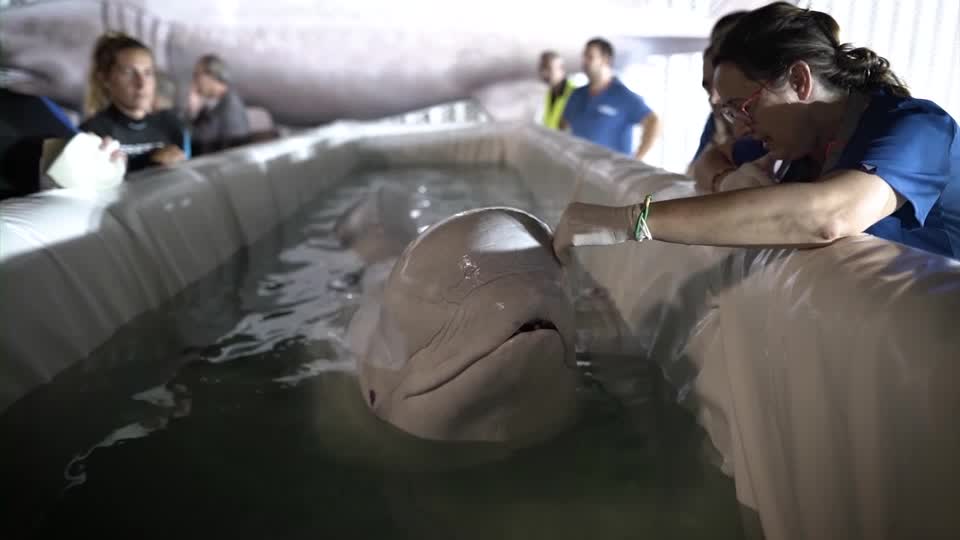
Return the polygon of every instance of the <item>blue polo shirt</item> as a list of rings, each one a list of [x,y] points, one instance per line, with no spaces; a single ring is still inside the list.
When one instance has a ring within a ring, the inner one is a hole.
[[[732,154],[734,165],[738,167],[743,164],[749,162],[754,161],[764,156],[767,152],[763,145],[763,143],[750,137],[743,137],[736,140],[733,145]],[[712,139],[716,130],[715,124],[712,114],[708,114],[707,121],[702,133],[699,144],[694,156],[693,161],[697,159]]]
[[[564,111],[564,118],[570,126],[574,135],[586,139],[615,151],[632,155],[633,127],[652,112],[641,97],[630,90],[615,76],[606,89],[596,96],[589,95],[589,85],[578,88],[571,94]]]
[[[954,258],[960,258],[960,128],[955,120],[939,106],[929,100],[896,97],[884,92],[876,92],[861,117],[858,125],[833,169],[854,169],[876,174],[907,200],[897,211],[868,228],[866,232],[883,238]]]

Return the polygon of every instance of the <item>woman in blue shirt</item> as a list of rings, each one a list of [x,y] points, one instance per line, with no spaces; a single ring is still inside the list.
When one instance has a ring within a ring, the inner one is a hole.
[[[702,84],[707,94],[712,109],[700,139],[700,144],[688,169],[687,174],[695,179],[700,190],[706,192],[717,191],[715,183],[721,176],[747,163],[760,159],[767,153],[762,143],[748,136],[737,138],[733,136],[732,124],[722,116],[719,98],[713,86],[713,57],[715,53],[715,45],[711,45],[703,53],[703,79]]]
[[[835,20],[825,13],[802,9],[782,1],[752,11],[739,21],[718,47],[714,82],[726,118],[733,122],[737,136],[749,135],[763,142],[771,157],[786,162],[786,179],[778,184],[695,197],[619,207],[574,203],[567,209],[556,230],[554,248],[562,258],[570,246],[607,244],[652,237],[671,243],[740,246],[819,246],[863,232],[954,258],[960,258],[960,128],[952,117],[931,101],[913,98],[891,71],[887,61],[868,49],[838,43]]]
[[[749,137],[734,139],[732,131],[732,126],[721,114],[719,100],[713,87],[714,69],[713,60],[719,44],[725,35],[747,11],[734,11],[723,16],[715,23],[711,31],[708,47],[703,52],[702,86],[707,95],[711,110],[701,135],[699,144],[688,169],[687,174],[695,179],[701,191],[710,192],[716,191],[713,182],[715,178],[744,164],[759,159],[765,155],[766,151],[761,143]]]

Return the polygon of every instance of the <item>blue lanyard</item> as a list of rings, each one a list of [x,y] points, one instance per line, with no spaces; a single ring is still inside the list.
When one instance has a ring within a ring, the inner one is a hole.
[[[183,129],[183,147],[182,149],[184,154],[187,159],[191,159],[191,140],[190,133],[188,129]]]
[[[60,107],[47,97],[41,95],[40,99],[44,104],[57,119],[61,121],[61,123],[73,133],[78,133],[78,130]]]

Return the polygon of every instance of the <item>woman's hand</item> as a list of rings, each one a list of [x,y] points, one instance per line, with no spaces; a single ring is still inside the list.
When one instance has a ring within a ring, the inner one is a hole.
[[[713,192],[722,192],[748,188],[768,186],[776,183],[773,178],[773,167],[775,160],[767,155],[755,161],[743,164],[738,168],[717,176],[714,180]]]
[[[560,261],[565,264],[569,262],[569,248],[576,246],[610,245],[622,243],[634,238],[634,234],[639,204],[621,207],[614,207],[574,202],[566,208],[555,230],[553,241],[554,252]]]
[[[185,160],[185,155],[181,149],[174,145],[167,145],[151,153],[151,160],[162,165],[172,165]]]
[[[108,136],[104,136],[99,147],[100,151],[107,151],[112,146],[117,146],[111,151],[109,160],[114,163],[121,162],[125,164],[127,160],[127,156],[119,147],[119,145],[115,140]]]
[[[707,146],[691,167],[690,175],[696,180],[696,188],[699,193],[711,193],[715,191],[714,179],[736,168],[731,157],[732,149],[732,141],[728,144],[721,145],[711,142]]]

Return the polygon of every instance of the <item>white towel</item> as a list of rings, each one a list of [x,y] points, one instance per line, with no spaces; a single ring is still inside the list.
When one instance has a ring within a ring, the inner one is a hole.
[[[88,133],[79,133],[64,144],[62,139],[45,140],[41,162],[41,169],[45,174],[44,187],[103,189],[113,187],[122,183],[126,170],[126,164],[124,160],[111,161],[110,155],[119,148],[119,142],[112,140],[106,149],[100,150],[102,139],[98,136]],[[43,170],[45,164],[50,162],[52,158],[52,163]],[[48,186],[47,178],[54,184]]]

